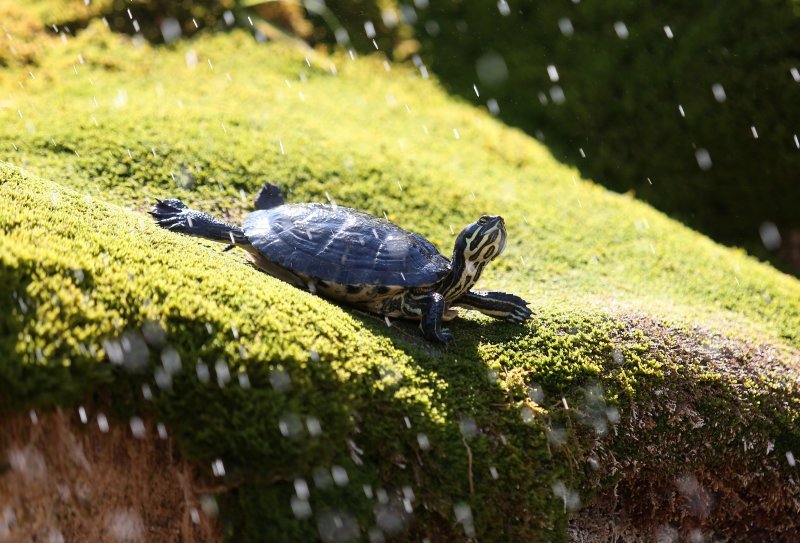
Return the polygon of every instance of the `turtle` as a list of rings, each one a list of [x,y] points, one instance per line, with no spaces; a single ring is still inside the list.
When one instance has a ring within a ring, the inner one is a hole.
[[[452,256],[449,260],[428,240],[389,221],[356,209],[324,203],[286,203],[279,187],[267,182],[257,194],[254,211],[247,215],[241,228],[200,211],[191,209],[178,199],[158,200],[150,212],[158,225],[169,230],[228,244],[225,250],[242,247],[254,265],[268,274],[302,289],[380,316],[418,320],[422,334],[427,340],[450,346],[455,336],[441,324],[457,316],[456,307],[472,309],[493,317],[521,324],[533,315],[525,299],[510,293],[472,290],[486,265],[503,251],[507,237],[504,220],[501,216],[484,215],[464,228],[457,236]]]

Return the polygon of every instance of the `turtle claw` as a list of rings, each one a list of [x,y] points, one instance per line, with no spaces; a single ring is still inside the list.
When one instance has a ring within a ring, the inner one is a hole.
[[[448,329],[442,328],[437,335],[437,340],[443,343],[445,350],[447,350],[454,344],[455,340],[453,333]]]
[[[505,317],[505,320],[517,324],[523,324],[532,317],[533,313],[530,309],[524,306],[522,306],[515,309]]]
[[[178,199],[162,200],[156,199],[157,203],[149,213],[156,221],[158,225],[164,228],[175,231],[183,231],[192,226],[186,215],[187,207]]]

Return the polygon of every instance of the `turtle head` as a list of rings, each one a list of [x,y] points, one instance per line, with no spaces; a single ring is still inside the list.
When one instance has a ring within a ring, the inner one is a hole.
[[[465,227],[456,240],[455,252],[460,254],[466,263],[481,264],[486,264],[504,250],[507,237],[503,218],[499,216],[483,215],[475,222]]]
[[[442,292],[446,299],[452,301],[471,288],[478,280],[485,265],[504,250],[507,237],[503,218],[499,216],[484,215],[475,222],[465,227],[456,240],[452,260],[451,273],[444,282]]]

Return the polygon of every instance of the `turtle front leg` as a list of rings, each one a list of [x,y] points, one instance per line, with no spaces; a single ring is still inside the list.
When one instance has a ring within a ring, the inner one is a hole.
[[[520,324],[522,324],[532,316],[532,311],[527,307],[528,303],[523,299],[518,296],[509,293],[490,291],[468,291],[455,300],[452,305],[476,310],[489,316]]]
[[[421,294],[409,294],[403,297],[401,308],[404,316],[420,319],[420,329],[427,340],[443,343],[447,348],[454,340],[454,336],[450,330],[442,327],[442,320],[446,310],[446,300],[438,291]]]

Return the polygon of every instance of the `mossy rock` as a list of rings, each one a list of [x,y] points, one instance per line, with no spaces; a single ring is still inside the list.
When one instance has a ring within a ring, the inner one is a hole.
[[[112,34],[98,22],[43,54],[34,72],[13,66],[0,71],[0,86],[7,97],[0,124],[0,297],[0,407],[4,413],[82,404],[91,416],[109,412],[124,424],[133,416],[166,423],[184,456],[200,467],[221,498],[220,525],[233,541],[345,540],[352,535],[410,540],[566,541],[567,529],[617,488],[633,504],[623,512],[653,526],[692,517],[672,502],[657,510],[639,506],[642,491],[668,496],[677,479],[727,493],[697,526],[719,534],[772,533],[793,528],[793,503],[800,495],[787,454],[800,450],[797,367],[800,342],[800,283],[738,252],[725,249],[628,197],[611,194],[558,163],[540,144],[452,97],[410,69],[372,58],[311,54],[278,43],[259,44],[243,31],[155,47]],[[481,284],[530,298],[536,317],[522,328],[466,312],[453,325],[458,344],[448,353],[421,340],[413,323],[394,324],[341,307],[272,279],[220,246],[160,230],[144,212],[155,198],[177,196],[195,206],[239,221],[264,179],[283,185],[291,201],[334,201],[382,215],[426,236],[448,253],[456,230],[487,210],[507,218],[509,247],[487,272]],[[781,482],[772,500],[759,500],[766,488]],[[747,511],[727,506],[748,498]]]

